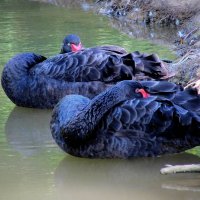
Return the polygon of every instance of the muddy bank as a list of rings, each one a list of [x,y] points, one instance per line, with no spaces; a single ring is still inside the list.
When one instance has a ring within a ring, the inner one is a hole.
[[[116,28],[134,37],[138,37],[152,40],[153,42],[157,42],[174,47],[189,33],[196,28],[200,26],[200,5],[197,0],[178,0],[174,1],[170,0],[123,0],[122,1],[116,0],[97,0],[95,6],[96,10],[98,13],[110,16],[115,19],[112,25]],[[177,55],[183,55],[184,51],[177,51]]]
[[[143,21],[147,24],[155,23],[161,25],[165,25],[170,26],[174,25],[176,26],[181,25],[185,23],[190,20],[197,25],[200,25],[200,7],[199,0],[175,0],[177,1],[171,0],[99,0],[95,2],[99,5],[99,12],[103,14],[111,15],[117,17],[124,17],[127,19],[137,22]]]

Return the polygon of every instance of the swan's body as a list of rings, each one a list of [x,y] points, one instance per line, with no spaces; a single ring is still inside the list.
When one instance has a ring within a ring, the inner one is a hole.
[[[198,145],[200,145],[200,98],[194,90],[190,89],[184,90],[173,83],[152,81],[143,81],[140,83],[132,81],[123,81],[108,89],[91,100],[85,97],[78,95],[71,95],[64,97],[54,109],[51,125],[51,129],[53,137],[59,146],[66,152],[75,156],[97,158],[125,158],[143,156],[157,156],[163,154],[180,152]],[[144,99],[140,94],[135,92],[139,88],[143,88],[151,95]]]
[[[4,90],[7,95],[16,105],[20,106],[38,108],[52,108],[63,96],[70,94],[80,94],[85,96],[91,98],[103,91],[112,84],[122,80],[131,79],[147,79],[145,78],[163,79],[167,77],[168,73],[163,64],[156,55],[148,55],[139,54],[138,52],[127,54],[122,48],[114,46],[104,46],[81,50],[75,53],[73,52],[62,54],[48,58],[32,53],[23,53],[15,56],[6,64],[2,74],[2,85]]]

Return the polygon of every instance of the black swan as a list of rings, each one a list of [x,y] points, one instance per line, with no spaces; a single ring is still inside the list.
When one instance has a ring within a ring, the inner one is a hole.
[[[181,86],[165,81],[142,81],[140,82],[125,80],[109,88],[91,100],[80,95],[69,95],[63,98],[54,109],[51,122],[51,130],[54,139],[61,148],[66,152],[72,155],[80,157],[101,158],[120,158],[156,156],[168,153],[177,153],[198,145],[200,145],[200,97],[194,89],[188,89],[184,90]]]
[[[170,77],[162,61],[155,55],[150,55],[140,54],[139,52],[127,53],[122,48],[114,46],[101,46],[99,47],[83,49],[76,52],[71,52],[57,55],[47,59],[43,56],[32,53],[22,53],[17,55],[10,59],[3,69],[1,81],[3,89],[12,102],[19,106],[38,108],[53,108],[58,101],[67,94],[80,94],[90,98],[92,98],[104,90],[112,84],[122,80],[133,79],[144,79],[148,78],[159,79],[164,79]]]

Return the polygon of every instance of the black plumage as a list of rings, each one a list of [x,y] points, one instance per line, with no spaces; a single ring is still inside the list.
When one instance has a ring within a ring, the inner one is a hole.
[[[92,98],[112,85],[121,80],[142,79],[164,79],[169,77],[168,72],[163,63],[156,55],[150,55],[140,54],[139,52],[127,53],[123,48],[115,46],[102,46],[98,47],[83,49],[77,52],[73,52],[56,55],[47,59],[43,56],[32,53],[22,53],[17,55],[10,59],[3,69],[1,81],[3,89],[7,95],[16,105],[20,106],[38,108],[52,108],[63,96],[70,94],[80,94],[90,98]]]
[[[139,82],[133,81],[122,81],[103,92],[91,100],[80,95],[69,95],[63,98],[54,109],[51,124],[51,129],[53,137],[59,146],[66,152],[75,156],[95,158],[125,158],[145,156],[156,156],[168,153],[177,153],[196,146],[200,144],[200,97],[194,89],[184,89],[175,84],[164,81],[143,81]],[[144,89],[150,96],[144,98],[138,90]]]

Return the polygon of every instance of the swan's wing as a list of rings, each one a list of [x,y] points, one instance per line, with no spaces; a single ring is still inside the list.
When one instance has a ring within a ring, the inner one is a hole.
[[[134,72],[136,76],[136,79],[141,80],[145,80],[144,77],[145,75],[146,77],[147,80],[149,78],[158,80],[159,79],[168,79],[175,75],[169,73],[167,68],[164,63],[156,54],[152,54],[148,55],[149,54],[143,54],[137,51],[135,52],[134,52],[124,55],[123,58],[125,64],[131,66],[129,65],[134,66]]]
[[[152,94],[157,94],[155,95],[164,93],[166,94],[169,93],[175,93],[183,88],[180,87],[180,86],[174,83],[166,81],[142,81],[141,83],[144,88],[149,92]]]
[[[86,49],[76,53],[71,53],[58,55],[50,58],[36,66],[32,71],[35,74],[48,76],[54,79],[62,80],[66,81],[73,82],[101,81],[109,83],[113,83],[122,80],[129,80],[137,78],[139,79],[156,78],[161,78],[167,75],[166,69],[162,67],[162,62],[159,62],[157,57],[152,56],[148,56],[138,53],[133,55],[133,53],[129,54],[120,54],[121,50],[110,48],[105,46],[104,47],[92,48]]]
[[[52,57],[48,59],[42,63],[36,66],[33,72],[35,74],[48,76],[54,79],[62,80],[71,82],[80,81],[78,82],[91,81],[95,81],[114,82],[125,79],[131,79],[132,73],[130,69],[124,65],[122,61],[120,56],[115,55],[111,55],[105,51],[93,48],[95,49],[88,49],[75,53],[64,54]]]
[[[157,155],[165,153],[170,153],[179,152],[189,148],[191,148],[199,144],[200,140],[198,135],[200,132],[200,116],[177,105],[175,105],[171,102],[166,100],[157,100],[153,97],[141,100],[137,99],[134,99],[130,101],[126,101],[122,104],[114,108],[110,111],[108,113],[101,125],[102,128],[107,135],[110,145],[114,148],[122,148],[123,144],[125,149],[128,147],[127,151],[129,155],[134,156],[148,156]]]
[[[156,102],[154,97],[152,97],[145,100],[138,99],[134,99],[127,101],[126,101],[118,106],[117,106],[110,111],[108,113],[105,117],[104,126],[105,129],[111,130],[114,132],[119,132],[125,129],[127,130],[132,129],[137,130],[135,131],[140,131],[144,132],[145,130],[145,126],[150,123],[154,113],[159,109],[160,105],[160,103]]]
[[[123,48],[119,46],[113,45],[101,45],[103,46],[93,47],[96,48],[101,49],[112,53],[113,55],[113,53],[118,55],[122,55],[127,54],[129,53]]]
[[[155,98],[152,98],[142,101],[138,99],[134,99],[130,101],[126,101],[122,104],[112,109],[108,113],[102,121],[101,125],[102,131],[105,135],[106,147],[108,151],[115,152],[122,157],[145,156],[151,156],[155,155],[155,151],[157,147],[156,140],[155,136],[148,133],[147,128],[148,125],[151,121],[154,113],[159,109],[160,105],[158,102],[154,101]],[[156,152],[158,155],[161,152]]]
[[[200,114],[200,96],[195,89],[188,88],[184,90],[182,87],[173,83],[164,81],[145,81],[141,82],[141,83],[143,87],[144,87],[146,91],[150,93],[150,95],[156,96],[161,99],[165,99],[169,100],[174,104],[183,107],[183,108]]]

